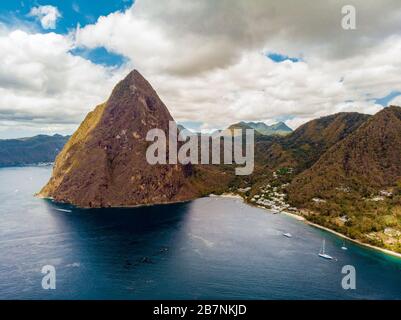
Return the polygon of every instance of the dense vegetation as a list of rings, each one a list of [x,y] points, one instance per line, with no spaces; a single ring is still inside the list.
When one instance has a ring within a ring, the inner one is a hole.
[[[63,148],[69,138],[68,136],[54,135],[55,136],[39,135],[34,137],[17,139],[0,140],[0,166],[15,166],[50,162],[54,161],[57,155]]]
[[[401,252],[401,107],[388,107],[372,117],[356,113],[341,113],[314,120],[300,127],[293,133],[285,137],[256,135],[255,170],[251,176],[243,177],[232,176],[227,187],[231,191],[238,191],[248,202],[258,204],[273,204],[275,200],[280,206],[280,193],[284,192],[289,206],[298,208],[298,212],[310,221],[337,231],[350,237],[370,244]],[[227,169],[220,168],[226,175],[230,175]]]

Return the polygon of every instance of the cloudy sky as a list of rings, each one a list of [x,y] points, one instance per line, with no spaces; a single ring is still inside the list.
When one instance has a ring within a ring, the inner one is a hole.
[[[106,100],[113,86],[132,69],[136,68],[150,81],[170,110],[175,119],[195,130],[220,128],[241,120],[273,122],[284,121],[293,128],[313,118],[342,111],[374,113],[389,104],[401,104],[401,4],[399,0],[328,0],[324,1],[306,0],[190,0],[125,0],[103,1],[81,0],[9,0],[0,2],[0,138],[21,137],[35,134],[72,133],[86,114],[98,104]],[[343,5],[353,5],[356,10],[356,30],[344,30],[341,25]]]

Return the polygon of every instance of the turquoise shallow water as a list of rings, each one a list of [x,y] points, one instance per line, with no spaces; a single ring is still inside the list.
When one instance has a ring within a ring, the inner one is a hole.
[[[219,198],[206,198],[183,204],[126,209],[80,210],[58,205],[32,197],[50,177],[51,167],[0,168],[0,299],[401,299],[401,260],[348,242],[348,251],[341,251],[342,240],[335,236],[283,215],[274,215],[257,208],[250,207],[235,199]],[[53,265],[56,269],[56,290],[48,291],[41,288],[41,268],[45,265]],[[356,269],[356,290],[344,290],[341,286],[341,270],[344,265],[353,265]],[[316,256],[325,238],[327,252],[336,257],[337,261],[327,261]],[[289,239],[282,236],[282,232],[290,232],[294,237]]]

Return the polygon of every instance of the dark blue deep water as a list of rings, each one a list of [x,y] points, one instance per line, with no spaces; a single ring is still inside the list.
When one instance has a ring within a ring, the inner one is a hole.
[[[72,209],[32,197],[50,177],[51,167],[0,168],[0,299],[401,299],[401,260],[348,242],[348,251],[341,251],[342,240],[330,234],[283,215],[273,215],[266,211],[248,206],[235,199],[221,198],[206,198],[183,204],[128,209],[82,210],[73,209],[69,213],[57,209]],[[344,290],[341,286],[341,268],[345,265],[353,265],[357,270],[356,290]],[[41,270],[44,265],[53,265],[56,269],[56,290],[43,290],[41,284],[42,277]],[[338,261],[326,261],[317,256],[322,240],[326,239],[327,252],[336,257]],[[282,232],[290,232],[294,238],[289,239],[282,236]]]

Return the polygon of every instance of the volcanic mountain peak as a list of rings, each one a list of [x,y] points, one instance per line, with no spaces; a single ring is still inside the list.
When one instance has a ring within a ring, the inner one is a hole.
[[[123,98],[132,96],[139,93],[148,96],[158,95],[157,94],[150,84],[137,70],[133,70],[121,81],[117,84],[113,90],[108,102],[111,103],[115,100],[119,101]]]
[[[184,178],[192,172],[190,166],[172,165],[163,165],[151,166],[146,159],[146,150],[149,143],[145,140],[148,130],[156,128],[168,132],[169,122],[174,120],[166,107],[150,84],[144,79],[138,71],[134,70],[123,80],[117,84],[107,102],[99,106],[89,114],[59,155],[56,160],[52,178],[39,194],[44,197],[50,197],[60,202],[65,202],[84,207],[126,206],[172,202],[193,199],[197,194]]]

